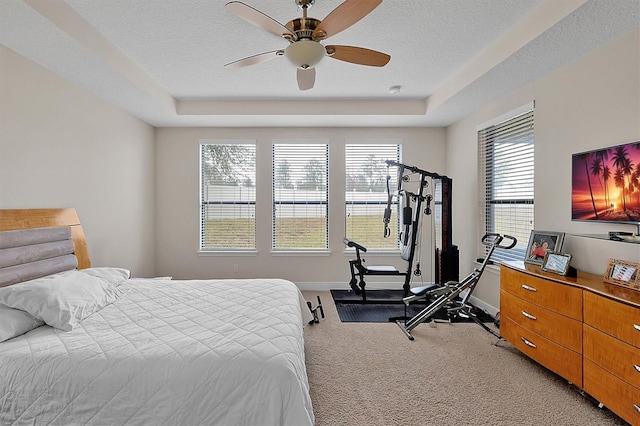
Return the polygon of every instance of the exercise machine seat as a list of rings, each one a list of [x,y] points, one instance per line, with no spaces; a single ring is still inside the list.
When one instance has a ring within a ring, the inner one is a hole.
[[[378,275],[396,275],[400,273],[400,272],[396,267],[389,265],[376,265],[372,266],[366,266],[366,269],[371,273]]]
[[[425,286],[415,287],[416,288],[411,288],[410,291],[414,296],[421,296],[439,287],[437,284],[433,283]]]

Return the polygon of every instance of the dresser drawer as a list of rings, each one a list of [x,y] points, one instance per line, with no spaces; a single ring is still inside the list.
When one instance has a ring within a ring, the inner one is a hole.
[[[628,343],[640,349],[640,309],[585,291],[584,294],[584,322],[602,331]]]
[[[590,360],[604,369],[621,379],[640,389],[640,349],[634,347],[595,329],[588,325],[584,325],[584,357]]]
[[[582,289],[547,280],[516,271],[507,267],[501,267],[501,289],[502,289],[522,299],[569,317],[582,321]]]
[[[629,423],[633,425],[640,425],[640,390],[616,377],[608,372],[602,369],[587,359],[584,359],[584,391],[591,395]]]
[[[583,344],[582,339],[583,327],[582,322],[557,313],[521,299],[501,289],[500,296],[500,312],[501,318],[507,317],[521,326],[539,335],[574,351],[578,353],[582,353]]]
[[[509,342],[526,355],[547,368],[568,380],[577,386],[582,388],[582,355],[557,344],[533,332],[522,327],[507,317],[503,318],[501,313],[500,331],[501,337]]]

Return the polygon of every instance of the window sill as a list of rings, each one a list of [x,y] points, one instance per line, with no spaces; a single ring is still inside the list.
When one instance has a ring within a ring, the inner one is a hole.
[[[380,257],[397,256],[401,256],[401,251],[397,249],[369,249],[366,253],[361,251],[361,256],[365,255],[371,257]],[[348,249],[344,251],[344,256],[355,256],[355,249]]]
[[[258,252],[257,250],[251,249],[244,250],[240,249],[235,250],[231,249],[219,249],[217,250],[200,250],[197,252],[198,256],[208,257],[209,256],[235,256],[239,257],[246,256],[246,257],[253,256],[257,256]]]
[[[495,274],[499,274],[500,272],[500,264],[498,263],[490,263],[492,264],[487,264],[486,268],[485,266],[485,271],[490,272]],[[475,261],[474,263],[479,266],[481,266],[482,262]]]
[[[297,250],[272,250],[271,255],[275,257],[286,256],[329,256],[331,253],[331,251],[326,249],[320,249],[316,250],[310,249],[301,249]]]

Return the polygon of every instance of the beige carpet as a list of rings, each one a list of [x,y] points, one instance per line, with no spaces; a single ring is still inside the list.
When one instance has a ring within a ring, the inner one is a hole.
[[[600,409],[561,378],[525,357],[503,340],[495,346],[497,339],[474,323],[439,324],[434,328],[428,324],[420,324],[413,332],[415,341],[410,341],[394,323],[341,323],[329,292],[304,291],[305,297],[315,304],[317,294],[321,297],[326,317],[318,324],[305,327],[305,349],[310,388],[317,425],[563,425],[622,425],[627,424],[605,409]]]

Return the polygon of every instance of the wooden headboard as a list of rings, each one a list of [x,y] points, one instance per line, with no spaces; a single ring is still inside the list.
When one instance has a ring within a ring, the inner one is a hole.
[[[78,261],[78,269],[87,268],[91,266],[85,235],[76,211],[74,208],[65,208],[63,209],[0,209],[0,231],[48,227],[68,226],[70,227],[75,249],[75,255]]]

